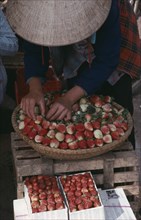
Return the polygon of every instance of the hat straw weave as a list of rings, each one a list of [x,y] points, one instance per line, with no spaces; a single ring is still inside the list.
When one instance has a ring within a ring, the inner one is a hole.
[[[7,7],[7,17],[13,29],[18,35],[27,40],[36,44],[48,46],[55,46],[68,45],[73,43],[78,42],[88,37],[99,29],[106,19],[109,13],[111,5],[111,0],[9,0]]]

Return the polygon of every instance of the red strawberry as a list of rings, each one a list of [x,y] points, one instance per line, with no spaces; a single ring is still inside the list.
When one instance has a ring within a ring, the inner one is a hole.
[[[112,131],[116,131],[116,126],[113,124],[108,124],[108,126],[111,132]]]
[[[41,125],[37,124],[34,124],[33,127],[38,133],[42,128]]]
[[[83,203],[82,203],[78,205],[78,210],[84,210],[85,208]]]
[[[117,128],[117,132],[118,132],[120,136],[124,136],[125,133],[123,129],[121,128]]]
[[[121,125],[121,129],[122,127],[124,131],[127,131],[128,129],[128,124],[126,122],[122,122]]]
[[[45,120],[45,118],[42,122],[42,126],[44,129],[48,129],[50,124],[50,122]]]
[[[91,121],[92,117],[90,114],[85,114],[85,118],[87,121]]]
[[[43,139],[43,136],[37,135],[36,135],[34,139],[36,143],[41,143]]]
[[[50,143],[50,147],[53,148],[58,148],[59,146],[59,141],[56,139],[51,139]]]
[[[26,125],[30,123],[32,119],[26,116],[24,119],[25,126]]]
[[[107,125],[103,125],[101,128],[102,133],[105,134],[109,134],[110,132],[110,130],[108,126]]]
[[[89,200],[84,203],[84,208],[87,209],[94,207],[93,206],[93,204],[91,200]]]
[[[99,147],[102,147],[103,145],[103,139],[95,139],[95,145]]]
[[[116,131],[112,131],[114,132],[111,132],[112,139],[114,140],[118,140],[119,138],[119,133]]]
[[[79,131],[76,131],[75,136],[77,140],[83,140],[84,139],[84,135],[83,132]]]
[[[84,131],[85,129],[84,124],[82,123],[78,123],[80,124],[76,124],[75,127],[77,131]]]
[[[56,128],[59,132],[64,133],[66,132],[66,126],[63,124],[58,124],[56,127]]]
[[[101,100],[101,98],[99,97],[100,96],[94,95],[90,97],[90,101],[93,103],[94,103]]]
[[[103,103],[103,102],[104,101],[100,100],[98,101],[97,101],[94,103],[95,107],[99,108],[102,107]]]
[[[112,123],[118,128],[122,127],[121,126],[121,122],[117,120]]]
[[[66,134],[65,139],[66,143],[69,143],[75,141],[75,139],[74,135],[68,134]]]
[[[39,135],[44,136],[47,134],[47,130],[42,128],[38,133]]]
[[[68,145],[69,149],[76,150],[74,149],[78,149],[78,145],[77,141],[75,141],[68,143]]]
[[[87,143],[86,140],[80,140],[78,143],[79,148],[84,149],[88,148],[87,147]]]
[[[56,122],[50,122],[49,128],[50,130],[54,130],[55,129],[57,125]]]
[[[53,130],[49,130],[47,134],[48,137],[50,138],[54,138],[55,136],[55,131]]]
[[[105,95],[104,100],[106,103],[111,103],[112,101],[112,97],[108,96],[106,96]]]
[[[99,121],[94,121],[93,120],[92,125],[94,129],[99,129],[101,126]]]
[[[65,142],[61,142],[59,146],[60,149],[68,149],[68,144]]]
[[[25,135],[29,135],[27,134],[32,130],[32,126],[26,125],[28,126],[25,126],[23,130],[22,129],[22,133]]]
[[[32,140],[34,139],[37,134],[37,131],[34,129],[31,131],[30,132],[28,135],[29,139]]]
[[[103,141],[106,143],[111,143],[112,142],[112,138],[110,134],[108,134],[103,137]]]
[[[84,133],[85,137],[88,138],[93,138],[94,136],[92,131],[85,130]]]
[[[84,125],[85,129],[90,130],[88,131],[93,131],[93,126],[91,122],[85,122]]]
[[[49,146],[50,142],[50,139],[48,137],[44,137],[42,141],[42,144],[46,146]]]
[[[93,139],[89,139],[88,141],[87,139],[87,144],[88,148],[94,148],[95,146],[95,141]]]
[[[108,104],[104,104],[102,107],[102,109],[106,112],[111,112],[112,110],[111,104],[107,103]]]
[[[40,115],[37,115],[36,117],[35,124],[41,124],[43,119],[44,118]]]
[[[67,124],[66,130],[68,134],[74,134],[75,130],[75,126],[73,124],[69,124],[68,126]]]

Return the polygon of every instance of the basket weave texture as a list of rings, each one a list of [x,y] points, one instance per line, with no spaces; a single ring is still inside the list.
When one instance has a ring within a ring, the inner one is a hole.
[[[128,113],[127,118],[128,125],[128,129],[125,133],[119,140],[115,140],[111,143],[107,144],[105,144],[101,147],[98,147],[90,149],[79,149],[71,150],[69,149],[65,150],[57,148],[53,148],[39,144],[34,142],[36,141],[31,140],[26,136],[24,136],[20,130],[19,131],[18,125],[16,120],[18,112],[20,108],[20,106],[17,106],[13,112],[12,117],[12,124],[14,129],[21,138],[38,152],[42,155],[47,156],[45,157],[59,160],[78,160],[91,158],[105,153],[114,149],[120,146],[123,142],[127,140],[129,135],[130,135],[133,127],[133,121],[131,116],[130,113]],[[123,110],[123,107],[118,104],[114,102],[113,104],[116,108],[120,109],[122,108]]]

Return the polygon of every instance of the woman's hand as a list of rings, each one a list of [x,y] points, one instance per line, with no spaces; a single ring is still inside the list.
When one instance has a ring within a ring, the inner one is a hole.
[[[35,120],[36,119],[35,114],[35,105],[37,104],[39,107],[42,115],[45,115],[45,105],[44,96],[42,92],[40,91],[33,91],[29,92],[26,96],[22,98],[21,103],[21,107],[26,114],[30,117]]]
[[[29,82],[29,91],[30,91],[26,96],[22,98],[21,103],[21,107],[28,116],[35,120],[36,119],[35,114],[35,105],[37,104],[39,107],[42,115],[45,115],[45,104],[44,95],[42,90],[42,86],[39,78],[35,77],[32,77]]]
[[[84,97],[84,90],[77,86],[75,86],[64,95],[63,96],[58,98],[51,106],[50,110],[47,112],[46,117],[49,120],[63,120],[63,119],[67,121],[71,119],[71,115],[73,111],[77,111],[79,108],[77,102],[83,95]]]

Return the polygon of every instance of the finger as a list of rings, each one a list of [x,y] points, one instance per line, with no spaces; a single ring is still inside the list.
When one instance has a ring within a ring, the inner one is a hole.
[[[65,118],[63,119],[66,121],[72,120],[71,119],[71,112],[68,112]]]
[[[41,109],[41,113],[44,117],[45,113],[45,104],[44,100],[40,100],[42,101],[39,103],[40,111]]]
[[[51,120],[62,120],[66,117],[68,110],[66,109],[63,111],[57,111],[57,113],[53,115],[50,119]]]
[[[72,111],[73,111],[75,112],[79,110],[79,105],[77,103],[72,106]]]
[[[26,111],[29,117],[33,119],[34,120],[36,120],[34,108],[35,108],[35,100],[33,99],[29,100],[26,100],[26,105],[25,103],[26,107]]]
[[[53,105],[50,110],[47,112],[46,117],[46,118],[50,120],[57,112],[58,108],[57,107],[53,107]]]

